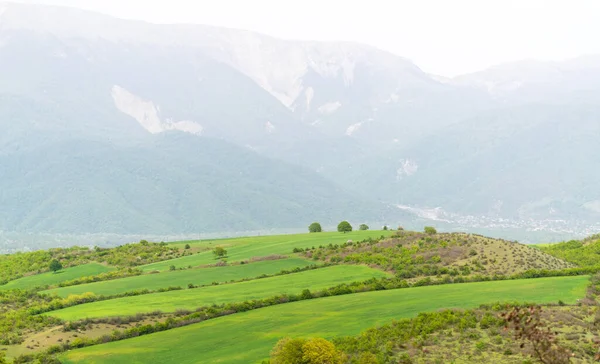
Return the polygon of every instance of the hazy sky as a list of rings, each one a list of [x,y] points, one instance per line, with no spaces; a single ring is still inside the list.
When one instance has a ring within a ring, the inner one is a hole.
[[[281,38],[320,40],[350,40],[369,44],[411,59],[427,72],[448,76],[479,70],[495,64],[522,59],[558,60],[585,54],[600,53],[600,42],[596,39],[600,31],[600,0],[398,0],[203,0],[22,0],[20,1],[65,5],[98,11],[120,17],[163,23],[198,23],[254,30]]]

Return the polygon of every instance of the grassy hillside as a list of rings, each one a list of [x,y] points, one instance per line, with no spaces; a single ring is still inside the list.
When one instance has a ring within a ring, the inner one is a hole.
[[[61,248],[8,255],[0,255],[0,285],[25,276],[48,272],[50,260],[59,260],[65,268],[94,263],[100,263],[119,268],[129,268],[154,262],[179,257],[193,252],[173,247],[169,247],[165,244],[150,243],[145,242],[126,244],[111,249],[99,248],[91,249],[87,247],[81,247]]]
[[[375,277],[384,277],[386,273],[370,268],[362,266],[334,266],[304,272],[237,283],[183,290],[120,298],[79,305],[48,313],[48,315],[66,320],[77,320],[87,318],[133,315],[139,313],[145,313],[159,310],[165,312],[173,312],[180,309],[191,310],[204,306],[215,304],[239,302],[256,299],[268,298],[281,293],[298,293],[304,289],[322,289],[332,287],[345,282],[362,281]]]
[[[214,248],[212,247],[221,246],[226,248],[228,252],[227,258],[230,262],[245,260],[255,257],[267,256],[274,254],[291,254],[294,248],[299,247],[303,248],[330,244],[340,244],[344,243],[348,240],[361,240],[369,238],[377,238],[382,235],[389,236],[394,232],[388,231],[380,231],[370,230],[368,231],[354,231],[346,234],[335,232],[328,232],[309,234],[298,234],[252,237],[228,239],[223,239],[212,241],[195,241],[173,244],[174,247],[180,247],[184,244],[189,243],[192,247],[196,246]],[[215,259],[211,251],[206,251],[194,255],[157,263],[149,264],[141,267],[144,271],[163,270],[168,270],[171,265],[178,267],[197,266],[215,263]]]
[[[284,335],[337,337],[355,334],[374,325],[386,324],[391,320],[445,308],[472,308],[491,301],[525,301],[569,305],[581,298],[580,307],[589,307],[596,301],[585,294],[587,275],[595,272],[594,260],[597,255],[593,239],[554,245],[552,251],[524,246],[515,242],[469,234],[396,231],[359,231],[345,234],[334,232],[252,237],[153,244],[144,241],[111,249],[89,248],[58,249],[0,257],[0,273],[9,284],[0,290],[0,346],[0,354],[4,351],[18,363],[45,361],[57,354],[77,359],[89,352],[94,357],[85,357],[85,362],[154,362],[197,362],[200,356],[204,362],[251,362],[266,358],[274,342]],[[50,259],[59,259],[67,268],[60,274],[44,273]],[[216,259],[212,252],[216,246],[228,250],[225,259]],[[578,353],[587,352],[583,341],[577,341]],[[503,345],[496,343],[490,351],[497,353]],[[50,285],[48,290],[40,292],[39,284]],[[100,355],[109,352],[114,356],[98,359]],[[108,269],[113,271],[98,273],[93,269]],[[14,287],[30,289],[26,291],[8,289]],[[450,347],[439,347],[447,354]],[[297,270],[308,265],[311,270]],[[294,273],[280,274],[283,269]],[[328,266],[316,268],[322,262]]]
[[[380,327],[369,329],[357,336],[333,339],[335,346],[344,353],[349,361],[369,358],[374,359],[368,363],[395,363],[399,362],[428,363],[485,364],[489,363],[518,364],[540,362],[531,343],[516,339],[513,326],[505,322],[500,315],[506,312],[511,312],[512,308],[494,305],[471,310],[445,310],[428,313],[420,313],[416,318],[398,320]],[[557,342],[549,349],[555,353],[565,352],[559,348],[567,349],[561,360],[551,360],[552,356],[545,352],[543,356],[549,363],[590,363],[596,361],[592,358],[598,350],[592,339],[600,334],[598,324],[597,308],[586,306],[550,306],[541,308],[539,322],[553,331]],[[389,348],[388,343],[394,343],[393,347]],[[390,350],[381,350],[387,346]]]
[[[0,290],[17,289],[30,289],[36,287],[44,287],[58,284],[62,282],[71,280],[82,277],[98,275],[99,274],[115,270],[115,268],[96,263],[91,263],[87,264],[64,269],[55,273],[50,272],[41,274],[33,275],[11,281],[4,285],[0,285]]]
[[[539,245],[538,248],[545,253],[555,256],[583,267],[596,266],[600,266],[600,235],[595,235],[582,240],[573,240],[560,243],[545,245]]]
[[[301,337],[320,336],[329,338],[342,335],[352,335],[372,326],[384,324],[390,320],[406,317],[414,317],[418,312],[433,311],[442,308],[473,308],[484,302],[505,301],[534,301],[542,303],[562,301],[572,303],[584,296],[588,277],[561,277],[530,280],[501,281],[425,287],[364,293],[317,299],[280,305],[225,317],[186,327],[133,339],[71,351],[60,357],[66,363],[197,363],[199,357],[204,362],[233,363],[252,363],[268,357],[271,348],[278,339],[285,336]]]
[[[112,281],[105,281],[59,288],[43,291],[43,293],[54,294],[63,297],[73,294],[80,294],[91,292],[97,295],[111,295],[143,289],[156,290],[173,286],[187,287],[190,283],[196,285],[208,285],[214,282],[219,283],[255,277],[265,274],[269,275],[278,273],[283,270],[289,270],[299,267],[304,267],[314,263],[300,258],[288,258],[273,260],[261,261],[248,264],[191,269],[178,271],[166,271],[159,274],[148,274],[120,279]]]
[[[507,276],[534,269],[558,270],[574,267],[574,265],[537,249],[514,242],[469,234],[455,233],[430,234],[400,231],[391,238],[386,240],[361,243],[322,246],[305,252],[307,258],[330,262],[339,262],[351,264],[366,264],[375,265],[385,270],[392,271],[401,277],[408,278],[443,275],[458,276],[467,276],[477,274],[487,276]]]

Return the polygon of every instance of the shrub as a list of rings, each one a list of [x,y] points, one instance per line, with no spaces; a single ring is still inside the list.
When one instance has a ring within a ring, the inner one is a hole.
[[[227,250],[222,247],[215,247],[213,250],[213,255],[214,255],[216,259],[226,257],[227,255]]]
[[[304,362],[310,364],[342,364],[344,361],[343,355],[338,351],[332,343],[322,338],[315,338],[307,341],[302,345],[302,350]]]
[[[307,340],[301,339],[282,338],[284,339],[279,340],[273,349],[270,356],[270,364],[300,364],[304,363],[303,354],[303,346]]]
[[[426,226],[424,229],[424,231],[426,234],[433,235],[437,233],[437,230],[435,228],[430,226]]]

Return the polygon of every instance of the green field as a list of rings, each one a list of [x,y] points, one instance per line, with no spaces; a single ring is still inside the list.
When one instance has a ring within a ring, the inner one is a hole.
[[[582,276],[487,282],[433,286],[363,293],[295,302],[232,315],[181,328],[132,339],[71,351],[61,356],[65,363],[254,363],[268,357],[270,350],[278,339],[285,336],[316,336],[329,338],[342,335],[354,335],[367,328],[386,323],[393,319],[416,316],[420,312],[432,311],[444,308],[472,308],[482,303],[498,301],[534,301],[538,303],[549,303],[561,300],[569,304],[584,296],[589,277]]]
[[[228,251],[228,255],[227,259],[232,262],[275,254],[289,255],[295,247],[302,248],[331,244],[341,244],[348,240],[359,241],[370,237],[377,238],[383,235],[388,236],[392,234],[392,231],[355,231],[346,234],[335,232],[328,232],[309,234],[297,234],[238,238],[209,241],[194,241],[186,242],[193,246],[198,245],[204,247],[213,247],[220,246],[225,247]],[[166,261],[146,265],[141,267],[144,271],[161,270],[159,271],[168,270],[171,265],[179,267],[197,266],[211,264],[215,264],[215,258],[210,250],[193,255]],[[176,242],[174,246],[180,246],[184,244],[183,242]]]
[[[342,283],[356,281],[363,281],[373,277],[383,277],[388,275],[384,272],[363,266],[349,266],[339,265],[297,273],[231,284],[150,294],[89,303],[51,312],[47,314],[67,320],[74,320],[99,317],[131,315],[159,310],[165,312],[173,312],[179,309],[193,310],[199,307],[214,304],[241,302],[247,300],[267,298],[283,293],[299,293],[304,289],[318,290],[335,286]]]
[[[42,293],[56,294],[63,297],[73,294],[79,294],[90,292],[99,295],[111,295],[136,290],[146,289],[153,290],[175,286],[187,287],[190,282],[196,285],[207,285],[213,282],[225,282],[247,278],[254,278],[263,274],[269,275],[278,273],[282,270],[289,270],[299,267],[303,267],[316,263],[300,258],[289,258],[284,259],[254,262],[249,264],[218,267],[191,269],[179,271],[168,271],[157,274],[148,274],[115,280],[98,282],[49,290]]]
[[[35,287],[44,287],[50,285],[55,285],[61,282],[67,281],[82,277],[98,275],[98,274],[114,270],[114,268],[97,263],[90,263],[88,264],[67,268],[56,273],[51,272],[25,277],[12,281],[5,285],[0,286],[0,290],[13,289],[31,289]]]

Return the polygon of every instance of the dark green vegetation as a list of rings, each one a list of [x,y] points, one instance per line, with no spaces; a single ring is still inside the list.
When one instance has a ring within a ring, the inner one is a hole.
[[[144,241],[112,249],[59,249],[1,257],[2,266],[15,277],[0,289],[0,350],[17,363],[56,358],[63,362],[131,363],[194,362],[201,356],[205,362],[240,363],[265,361],[273,347],[281,338],[290,337],[287,348],[309,359],[305,363],[315,363],[320,354],[332,363],[391,363],[409,359],[414,363],[436,361],[517,363],[529,356],[508,333],[497,333],[500,323],[497,313],[519,303],[531,302],[543,305],[549,317],[556,318],[561,340],[568,340],[577,360],[591,355],[596,329],[585,326],[595,322],[597,281],[588,288],[590,275],[597,269],[588,263],[596,253],[589,247],[595,239],[536,249],[513,242],[460,233],[414,232],[402,230],[374,231],[360,229],[352,232],[330,232],[155,244]],[[554,256],[572,248],[590,256],[567,262]],[[55,259],[67,268],[51,273],[49,262]],[[589,335],[573,335],[585,329],[591,330]],[[373,326],[382,326],[355,337]]]

